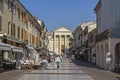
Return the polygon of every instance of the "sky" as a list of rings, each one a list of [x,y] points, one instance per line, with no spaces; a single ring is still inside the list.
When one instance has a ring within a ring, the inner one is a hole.
[[[77,26],[79,26],[83,21],[87,21],[86,22],[91,20],[96,21],[96,15],[94,11],[94,9],[96,5],[98,2],[98,0],[19,0],[25,7],[33,16],[37,16],[39,18],[37,19],[43,20],[49,32],[50,31],[51,31],[60,27],[64,27],[63,26],[68,28],[72,30],[75,30]]]

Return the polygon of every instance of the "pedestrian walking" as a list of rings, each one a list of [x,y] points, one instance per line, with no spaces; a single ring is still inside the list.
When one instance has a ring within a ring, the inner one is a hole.
[[[42,68],[47,69],[48,62],[46,58],[44,57],[43,57],[41,62]]]
[[[15,69],[17,70],[21,68],[20,63],[20,61],[18,60],[16,60],[15,65]]]
[[[55,59],[56,65],[58,70],[60,67],[61,60],[59,55],[57,55],[57,57]]]
[[[47,59],[48,65],[47,64],[48,68],[47,69],[51,68],[50,67],[51,62],[51,58],[49,58]]]

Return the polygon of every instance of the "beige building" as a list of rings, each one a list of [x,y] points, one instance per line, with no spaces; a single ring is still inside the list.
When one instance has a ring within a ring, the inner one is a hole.
[[[53,30],[52,34],[53,38],[50,38],[49,41],[49,49],[48,47],[49,51],[51,51],[55,52],[55,53],[60,55],[65,53],[69,52],[69,46],[70,48],[69,44],[70,42],[70,38],[72,35],[72,31],[69,29],[64,27],[60,27],[60,28]]]
[[[73,36],[74,34],[73,38],[74,36],[73,40],[74,38],[73,43],[74,43],[74,47],[73,47],[75,51],[76,58],[78,59],[87,60],[85,61],[90,61],[90,56],[88,44],[88,39],[89,37],[88,36],[90,32],[96,28],[96,23],[92,21],[88,21],[90,22],[84,22],[79,25],[75,30]]]
[[[92,30],[88,35],[88,41],[89,55],[89,61],[93,63],[96,63],[96,50],[95,52],[96,44],[96,28]]]

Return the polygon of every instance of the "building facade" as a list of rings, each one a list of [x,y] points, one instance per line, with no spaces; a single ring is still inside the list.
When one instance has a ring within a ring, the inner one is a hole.
[[[97,28],[93,29],[88,35],[88,41],[89,55],[89,61],[95,64],[96,64],[96,32]]]
[[[54,51],[53,46],[54,41],[53,40],[53,32],[49,32],[47,33],[48,41],[48,50],[49,52],[53,52]]]
[[[96,44],[96,51],[97,55],[96,53],[97,58],[96,61],[97,61],[97,65],[102,68],[111,70],[115,69],[115,65],[119,65],[120,63],[119,57],[120,53],[119,47],[120,39],[119,31],[120,29],[120,14],[119,16],[120,12],[119,9],[120,7],[119,2],[120,4],[120,0],[110,0],[112,1],[106,0],[99,0],[98,4],[97,5],[94,10],[95,10],[97,17],[97,29]]]
[[[90,21],[88,22],[84,22],[82,23],[75,29],[74,34],[74,39],[73,43],[74,41],[75,54],[77,58],[85,61],[90,61],[90,56],[88,44],[88,39],[89,37],[88,36],[90,32],[96,28],[96,23],[92,22],[94,21]]]
[[[36,52],[38,54],[36,50],[40,45],[39,45],[41,37],[42,31],[41,32],[42,28],[40,24],[39,24],[36,18],[32,16],[30,12],[18,1],[20,0],[0,0],[0,39],[1,43],[3,43],[9,45],[12,49],[12,55],[10,55],[9,54],[8,59],[12,60],[16,60],[18,59],[20,60],[24,58],[25,59],[35,60],[35,56]],[[2,49],[1,53],[3,53],[7,51],[8,53],[8,50],[4,50]],[[20,54],[21,52],[22,54],[22,55]],[[2,55],[2,54],[0,55],[1,57]],[[3,57],[4,59],[4,54]]]
[[[37,19],[37,20],[40,25],[40,40],[39,44],[40,54],[45,53],[47,49],[47,44],[46,46],[47,42],[47,31],[44,21],[42,20]]]
[[[72,35],[72,31],[71,30],[64,27],[60,27],[60,28],[53,30],[52,35],[53,33],[53,40],[52,38],[50,39],[49,40],[50,44],[49,42],[49,49],[52,50],[54,50],[52,51],[58,55],[65,55],[63,54],[69,52],[69,46],[70,48],[69,44],[70,42],[70,38]]]
[[[73,52],[75,56],[75,58],[79,58],[80,56],[79,57],[80,53],[80,47],[81,43],[80,38],[80,31],[81,33],[80,29],[81,29],[79,25],[74,31],[73,34]]]

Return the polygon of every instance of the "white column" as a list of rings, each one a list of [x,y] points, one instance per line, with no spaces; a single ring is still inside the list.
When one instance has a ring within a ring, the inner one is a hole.
[[[56,41],[56,35],[54,35],[54,51],[55,53]]]
[[[59,35],[59,52],[61,55],[61,35]]]
[[[64,51],[66,54],[66,36],[68,35],[64,35],[65,40],[64,38],[65,45],[64,43],[65,47],[65,51]]]

